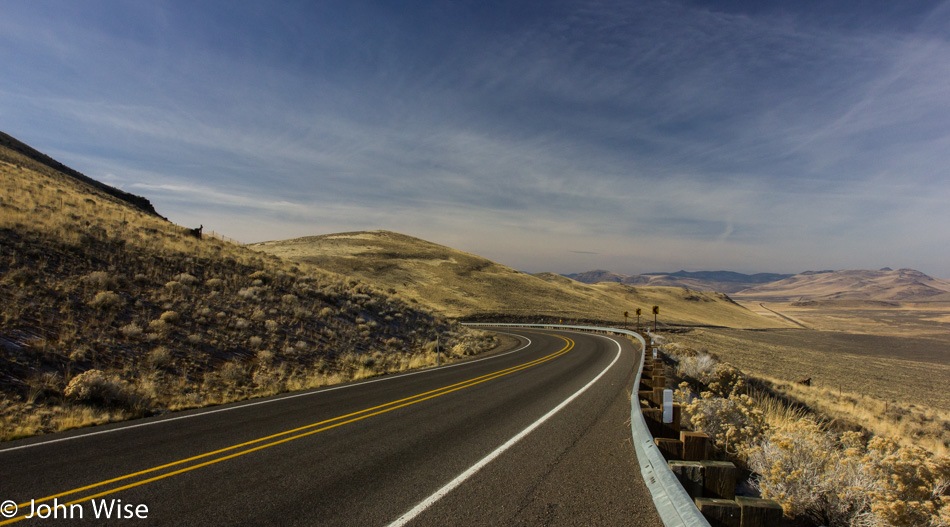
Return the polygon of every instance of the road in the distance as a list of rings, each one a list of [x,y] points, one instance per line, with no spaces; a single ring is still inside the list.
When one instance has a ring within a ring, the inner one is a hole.
[[[638,355],[629,341],[579,333],[516,330],[527,346],[520,350],[477,361],[305,395],[235,405],[232,410],[166,416],[153,425],[128,427],[146,420],[9,443],[0,447],[0,501],[20,504],[20,515],[31,512],[30,499],[56,496],[56,502],[67,507],[38,510],[58,518],[23,520],[16,525],[72,524],[81,513],[84,523],[96,523],[94,506],[122,505],[125,517],[114,524],[235,525],[388,525],[414,509],[406,525],[662,525],[641,478],[630,439],[629,396]],[[483,466],[439,497],[435,493],[482,461]],[[147,519],[130,518],[139,504],[148,508]],[[572,400],[551,416],[551,411],[573,396]]]

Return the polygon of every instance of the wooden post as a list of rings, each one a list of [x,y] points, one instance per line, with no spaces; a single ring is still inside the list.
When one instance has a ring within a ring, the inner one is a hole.
[[[672,429],[674,433],[674,437],[680,437],[681,428],[682,410],[682,405],[678,403],[673,403],[673,422],[667,425]]]
[[[695,498],[702,497],[703,485],[703,474],[701,462],[691,461],[674,460],[668,462],[670,468],[690,497]]]
[[[741,510],[741,518],[740,527],[768,527],[777,525],[781,522],[783,515],[783,509],[778,501],[740,496],[735,499]]]
[[[655,438],[663,436],[662,410],[649,408],[641,410],[646,423],[651,434]]]
[[[701,463],[703,467],[704,477],[704,496],[729,500],[735,499],[735,490],[737,470],[734,464],[730,462],[702,460]]]
[[[652,401],[653,395],[653,390],[639,390],[638,393],[638,400],[645,400],[649,403],[653,402]]]
[[[740,527],[741,517],[741,510],[738,504],[732,500],[709,498],[694,498],[697,507],[703,515],[708,521],[711,527]]]
[[[656,444],[663,456],[667,461],[674,460],[681,460],[683,456],[683,444],[679,439],[663,438],[654,438],[655,445]]]
[[[684,445],[684,455],[683,459],[687,461],[694,461],[698,462],[708,458],[709,442],[709,437],[705,433],[686,431],[681,431],[680,438]]]

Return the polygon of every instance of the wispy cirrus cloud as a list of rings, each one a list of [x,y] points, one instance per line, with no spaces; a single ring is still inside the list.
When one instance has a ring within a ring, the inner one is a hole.
[[[116,8],[63,6],[58,10],[14,4],[0,21],[0,53],[11,59],[0,83],[3,129],[95,177],[109,177],[124,189],[146,194],[174,221],[220,225],[247,241],[375,227],[406,231],[530,270],[578,271],[589,265],[624,272],[721,267],[747,271],[798,271],[806,268],[908,266],[950,277],[950,234],[921,230],[920,225],[947,222],[945,168],[950,158],[950,46],[944,30],[950,22],[949,4],[864,6],[859,2],[818,12],[793,5],[740,7],[714,2],[550,2],[542,8],[484,3],[382,5],[356,2],[332,2],[296,8],[235,2],[229,10],[166,2]]]

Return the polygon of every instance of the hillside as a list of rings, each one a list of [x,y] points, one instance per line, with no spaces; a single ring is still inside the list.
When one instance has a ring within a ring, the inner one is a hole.
[[[866,270],[853,270],[806,272],[772,283],[756,286],[739,292],[735,296],[744,300],[783,302],[857,301],[870,302],[907,302],[950,301],[950,282],[933,278],[916,270],[908,269],[883,269],[878,271]]]
[[[302,264],[295,264],[213,238],[189,236],[186,230],[95,186],[52,169],[27,163],[21,154],[0,145],[0,361],[0,438],[9,438],[310,387],[433,363],[436,337],[452,355],[470,354],[492,345],[488,335],[474,333],[441,316],[398,299],[365,284]]]
[[[7,134],[0,132],[0,146],[5,150],[4,157],[7,161],[17,165],[26,167],[34,171],[46,174],[60,174],[74,179],[90,187],[121,200],[143,212],[160,217],[149,200],[144,197],[126,192],[93,179],[55,160]]]
[[[603,270],[596,270],[582,273],[570,274],[565,276],[581,282],[592,284],[603,282],[613,282],[631,285],[639,285],[669,287],[681,287],[701,291],[714,291],[724,293],[734,293],[757,285],[784,279],[793,275],[769,273],[746,274],[728,271],[707,271],[691,272],[683,270],[672,273],[650,273],[635,275],[625,275]]]
[[[622,313],[640,307],[647,313],[652,305],[661,305],[661,323],[759,328],[774,327],[777,323],[754,314],[720,294],[710,294],[673,288],[635,288],[621,284],[589,285],[552,273],[530,275],[477,256],[406,235],[384,231],[333,234],[254,244],[255,249],[361,279],[389,292],[452,316],[473,319],[501,318],[522,320],[553,319],[600,321],[616,324],[623,324]]]

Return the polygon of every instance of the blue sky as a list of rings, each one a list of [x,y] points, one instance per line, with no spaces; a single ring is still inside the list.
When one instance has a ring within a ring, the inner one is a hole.
[[[481,255],[526,271],[578,272],[602,267],[622,273],[726,269],[747,272],[795,272],[811,269],[911,267],[948,279],[950,270],[950,2],[922,2],[510,1],[432,2],[48,1],[3,2],[0,24],[0,129],[88,175],[149,198],[160,212],[181,225],[199,225],[247,242],[365,229],[392,229]]]

